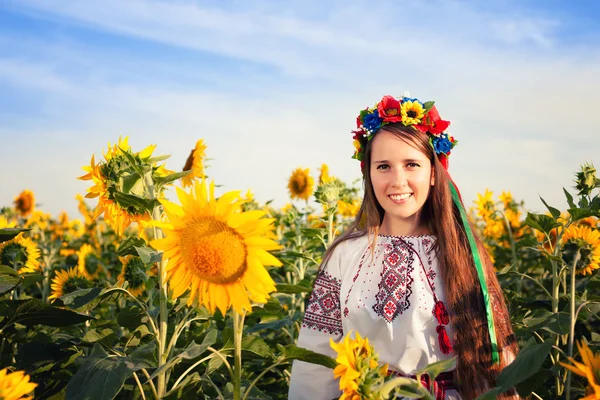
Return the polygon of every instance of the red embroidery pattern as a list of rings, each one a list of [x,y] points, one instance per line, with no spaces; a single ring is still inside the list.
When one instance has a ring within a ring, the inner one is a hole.
[[[326,272],[321,271],[316,278],[311,296],[308,302],[302,326],[334,335],[337,334],[343,335],[343,331],[341,319],[340,296],[340,292],[341,280],[335,278]]]
[[[387,243],[384,247],[383,268],[381,274],[381,280],[378,286],[378,292],[376,296],[376,302],[373,308],[376,313],[390,323],[410,307],[410,297],[412,293],[413,276],[413,265],[414,257],[411,251],[404,246],[398,241],[393,241],[392,245]]]

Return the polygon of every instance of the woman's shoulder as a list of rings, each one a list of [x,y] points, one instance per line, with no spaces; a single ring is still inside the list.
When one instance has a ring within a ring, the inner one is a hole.
[[[360,257],[368,247],[369,241],[369,237],[366,233],[364,234],[359,234],[346,238],[339,242],[333,250],[331,256],[332,257],[346,262],[350,261],[355,257]]]

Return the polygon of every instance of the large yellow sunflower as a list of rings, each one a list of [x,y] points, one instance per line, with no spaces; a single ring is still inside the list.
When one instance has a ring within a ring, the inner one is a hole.
[[[93,154],[89,165],[82,168],[88,173],[78,178],[82,180],[92,180],[94,185],[87,190],[86,198],[98,198],[98,204],[95,209],[93,219],[103,215],[105,220],[115,231],[119,236],[133,222],[146,221],[150,219],[149,213],[121,204],[117,197],[117,193],[123,191],[127,181],[123,176],[131,176],[136,170],[130,164],[127,157],[122,152],[129,152],[131,148],[128,143],[128,136],[123,139],[119,138],[118,144],[113,145],[109,143],[107,152],[103,153],[104,161],[97,163]],[[148,160],[156,146],[151,145],[140,152],[132,154],[141,160]]]
[[[34,398],[28,395],[38,386],[36,383],[30,382],[30,376],[21,371],[9,372],[6,368],[0,370],[0,399],[5,400],[29,400]]]
[[[401,109],[402,123],[406,126],[412,125],[420,123],[424,115],[425,111],[422,104],[417,100],[409,100],[401,102]]]
[[[565,232],[562,238],[562,242],[565,247],[572,245],[577,246],[580,252],[581,260],[578,265],[579,269],[578,274],[592,274],[593,271],[600,268],[600,231],[591,228],[585,225],[571,225]]]
[[[582,362],[578,362],[569,356],[569,360],[573,365],[560,362],[561,365],[575,373],[587,379],[588,383],[586,392],[586,396],[581,398],[581,400],[600,400],[600,353],[594,354],[585,342],[579,342],[577,344]]]
[[[28,273],[34,273],[40,270],[40,264],[39,260],[40,256],[40,251],[36,243],[20,234],[14,238],[6,242],[0,243],[0,264],[18,268],[18,272],[21,274]]]
[[[73,267],[68,270],[57,270],[55,278],[53,278],[51,285],[51,294],[48,298],[48,300],[57,299],[62,296],[80,289],[86,289],[92,287],[91,282],[81,275],[80,275],[77,267]]]
[[[208,193],[206,179],[195,183],[189,193],[176,187],[181,206],[161,199],[169,223],[155,222],[164,232],[165,238],[151,241],[151,246],[163,251],[168,263],[166,268],[168,280],[174,297],[179,297],[189,290],[188,305],[192,305],[196,300],[213,312],[218,308],[224,314],[231,306],[238,312],[251,309],[251,302],[265,303],[275,286],[264,266],[280,266],[282,262],[267,252],[281,248],[276,242],[265,237],[272,228],[273,219],[262,218],[266,211],[258,210],[240,212],[242,202],[239,197],[239,192],[228,192],[215,201],[213,181]]]
[[[24,217],[28,215],[34,210],[35,206],[35,197],[32,191],[28,190],[23,190],[18,196],[14,198],[14,204],[17,211]]]
[[[94,249],[90,244],[85,243],[81,247],[79,251],[77,251],[78,261],[77,267],[80,275],[91,281],[92,280],[96,279],[103,268],[101,262]]]
[[[298,169],[294,170],[290,178],[289,177],[288,188],[292,199],[299,199],[308,200],[313,193],[314,183],[314,179],[310,175],[310,170],[308,169],[296,168]]]
[[[202,139],[197,141],[194,149],[191,152],[186,161],[183,171],[191,171],[189,174],[180,179],[183,187],[188,187],[192,185],[195,180],[199,178],[201,179],[205,177],[204,168],[205,151],[207,147]]]
[[[147,276],[145,272],[145,265],[139,256],[128,255],[119,258],[122,264],[122,269],[117,282],[119,285],[123,286],[126,280],[128,283],[128,291],[134,296],[140,296],[143,292],[146,286]]]

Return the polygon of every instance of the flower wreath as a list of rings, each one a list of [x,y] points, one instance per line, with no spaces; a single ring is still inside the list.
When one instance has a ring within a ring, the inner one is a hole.
[[[375,106],[362,110],[357,118],[357,130],[353,131],[355,152],[352,158],[359,160],[362,167],[366,145],[380,128],[391,123],[401,123],[405,126],[412,126],[416,129],[429,135],[429,142],[437,155],[444,168],[448,169],[448,157],[454,147],[458,142],[451,136],[444,132],[451,123],[441,119],[433,101],[423,102],[415,98],[410,98],[407,94],[398,98],[388,95],[384,96]]]

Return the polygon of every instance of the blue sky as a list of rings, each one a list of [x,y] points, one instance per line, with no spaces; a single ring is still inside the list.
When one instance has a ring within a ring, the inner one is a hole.
[[[107,144],[127,135],[135,151],[157,143],[157,154],[171,154],[167,167],[180,170],[197,139],[204,138],[212,161],[208,172],[224,190],[252,189],[259,201],[274,199],[277,206],[287,203],[287,179],[294,167],[310,167],[316,177],[320,164],[327,163],[332,173],[349,182],[359,178],[358,164],[350,158],[353,150],[350,131],[358,111],[388,94],[399,95],[406,91],[423,100],[435,100],[442,117],[452,121],[450,132],[460,141],[452,155],[450,171],[468,203],[482,190],[509,190],[531,210],[542,210],[539,195],[563,208],[562,187],[572,187],[573,174],[585,160],[597,163],[600,137],[594,123],[600,83],[600,3],[593,1],[417,1],[241,1],[0,0],[0,171],[0,205],[8,205],[23,188],[33,190],[43,209],[55,215],[62,210],[76,213],[75,194],[84,193],[88,183],[76,180],[94,152],[98,157]]]

